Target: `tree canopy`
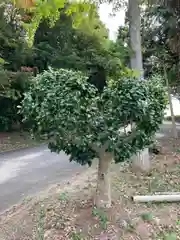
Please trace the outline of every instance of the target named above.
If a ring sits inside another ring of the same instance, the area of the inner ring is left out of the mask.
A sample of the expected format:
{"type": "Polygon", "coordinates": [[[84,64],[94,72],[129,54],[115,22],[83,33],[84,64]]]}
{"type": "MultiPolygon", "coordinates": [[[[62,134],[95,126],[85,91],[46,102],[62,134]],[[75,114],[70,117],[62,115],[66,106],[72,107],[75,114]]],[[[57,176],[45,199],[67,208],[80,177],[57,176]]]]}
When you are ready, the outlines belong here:
{"type": "MultiPolygon", "coordinates": [[[[116,78],[122,73],[121,69],[123,68],[123,73],[131,72],[123,65],[124,57],[128,53],[121,42],[118,46],[108,39],[108,32],[105,26],[100,20],[96,7],[91,7],[91,15],[85,18],[83,22],[80,22],[78,26],[74,27],[74,20],[72,15],[68,15],[64,7],[59,13],[59,19],[56,20],[53,26],[50,26],[48,19],[43,18],[37,27],[33,42],[33,46],[29,47],[25,37],[26,33],[22,24],[18,23],[23,16],[23,21],[28,22],[27,17],[31,16],[31,12],[26,12],[15,8],[11,5],[6,4],[1,7],[0,26],[1,31],[0,38],[1,45],[0,48],[0,56],[2,61],[0,75],[1,73],[1,95],[6,96],[14,96],[20,100],[22,97],[27,82],[34,68],[41,72],[50,66],[54,68],[61,68],[72,69],[84,72],[84,74],[89,75],[93,71],[99,68],[103,68],[109,78],[116,78]],[[20,73],[22,71],[30,71],[28,74],[20,73]],[[16,84],[16,90],[13,88],[16,84]],[[119,54],[119,49],[122,52],[119,54]],[[19,89],[17,92],[17,85],[19,89]],[[22,80],[24,77],[24,83],[22,80]]],[[[2,116],[5,111],[2,111],[2,116]]],[[[16,102],[15,105],[20,104],[16,102]]]]}
{"type": "Polygon", "coordinates": [[[53,26],[55,23],[59,18],[59,12],[64,9],[65,9],[65,13],[72,16],[73,20],[74,26],[77,26],[83,22],[86,23],[87,19],[91,18],[94,7],[95,7],[94,4],[89,3],[85,1],[83,2],[73,1],[70,3],[66,0],[61,0],[45,1],[41,0],[36,2],[33,0],[17,0],[13,1],[8,1],[12,3],[13,3],[14,6],[20,10],[23,10],[23,13],[21,15],[21,24],[23,21],[23,26],[26,31],[27,40],[29,44],[29,45],[33,46],[34,36],[39,25],[43,20],[47,20],[48,21],[50,26],[53,26]],[[26,16],[29,16],[27,21],[23,19],[27,19],[26,16]]]}
{"type": "Polygon", "coordinates": [[[94,64],[104,65],[105,61],[105,57],[108,57],[108,53],[105,49],[103,45],[104,43],[104,39],[100,39],[94,32],[98,26],[98,28],[103,31],[106,31],[106,28],[102,25],[100,21],[96,26],[89,29],[88,33],[81,27],[77,28],[73,28],[72,18],[65,14],[61,13],[59,19],[55,23],[54,27],[50,28],[47,21],[43,21],[39,26],[35,35],[34,46],[35,54],[37,55],[36,58],[38,60],[44,59],[45,69],[49,65],[55,67],[72,68],[74,69],[85,70],[89,64],[94,64]]]}
{"type": "Polygon", "coordinates": [[[25,95],[22,105],[22,112],[24,116],[24,121],[29,120],[32,124],[32,128],[34,136],[44,138],[49,141],[49,147],[52,151],[59,152],[63,150],[66,154],[71,155],[70,160],[74,160],[82,164],[91,164],[94,157],[102,158],[106,153],[112,155],[116,162],[127,160],[134,154],[149,145],[163,118],[166,105],[166,95],[161,84],[156,79],[149,81],[138,81],[135,79],[124,78],[114,82],[106,87],[100,95],[95,87],[87,82],[87,78],[82,73],[64,69],[56,70],[50,69],[37,76],[35,83],[25,95]],[[135,123],[136,125],[133,129],[125,131],[120,131],[130,123],[135,123]]]}

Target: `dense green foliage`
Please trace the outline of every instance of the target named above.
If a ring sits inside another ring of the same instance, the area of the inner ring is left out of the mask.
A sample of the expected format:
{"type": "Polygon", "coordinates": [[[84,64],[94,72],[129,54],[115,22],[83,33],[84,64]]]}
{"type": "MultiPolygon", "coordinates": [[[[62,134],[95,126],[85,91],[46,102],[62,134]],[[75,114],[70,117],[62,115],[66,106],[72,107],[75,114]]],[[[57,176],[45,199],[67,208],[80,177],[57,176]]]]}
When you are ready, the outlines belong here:
{"type": "Polygon", "coordinates": [[[73,27],[73,22],[71,17],[61,13],[60,18],[51,29],[46,21],[44,21],[40,24],[35,36],[34,45],[34,54],[33,61],[40,71],[47,69],[49,65],[54,68],[65,68],[69,69],[80,70],[84,72],[85,74],[89,74],[89,68],[96,67],[102,67],[106,70],[106,74],[110,77],[117,77],[121,72],[119,70],[125,68],[123,64],[124,63],[124,59],[128,54],[128,50],[124,47],[122,41],[118,46],[107,38],[107,30],[100,20],[96,9],[93,24],[89,21],[88,30],[87,32],[86,22],[80,25],[78,29],[73,27]]]}
{"type": "Polygon", "coordinates": [[[4,59],[5,63],[5,68],[12,71],[16,71],[20,69],[20,67],[26,63],[27,59],[31,54],[31,50],[29,49],[25,40],[25,35],[23,30],[21,27],[17,27],[15,23],[14,24],[14,19],[12,16],[10,19],[6,19],[5,13],[5,8],[1,7],[0,10],[0,57],[4,59]]]}
{"type": "MultiPolygon", "coordinates": [[[[54,68],[65,68],[69,69],[80,70],[84,72],[84,74],[89,75],[89,70],[96,69],[99,67],[103,67],[108,77],[118,77],[120,66],[124,56],[117,55],[117,50],[113,49],[113,43],[108,40],[108,31],[102,23],[97,13],[97,9],[94,8],[89,17],[84,19],[78,27],[74,28],[72,16],[65,14],[65,10],[61,10],[61,13],[54,26],[50,27],[48,20],[41,21],[35,34],[33,48],[29,48],[25,39],[25,33],[22,27],[18,25],[15,20],[17,10],[14,8],[14,15],[8,15],[8,20],[4,14],[5,9],[1,7],[0,24],[0,56],[2,62],[0,72],[1,80],[0,93],[1,97],[0,102],[2,105],[0,113],[1,123],[1,130],[10,130],[12,125],[22,119],[17,114],[17,107],[22,99],[23,93],[28,87],[29,76],[33,74],[20,71],[22,67],[36,67],[41,72],[50,66],[54,68]],[[7,107],[5,107],[6,103],[8,103],[7,107]]],[[[123,45],[121,45],[122,49],[123,51],[123,45]]]]}
{"type": "Polygon", "coordinates": [[[22,101],[24,91],[27,90],[30,83],[30,79],[32,75],[29,73],[24,72],[20,72],[20,68],[25,64],[27,59],[30,55],[31,50],[27,49],[27,44],[24,40],[21,28],[17,28],[13,22],[13,18],[10,18],[8,22],[4,14],[5,9],[2,7],[0,10],[0,55],[1,59],[0,66],[0,131],[4,131],[11,130],[13,127],[18,125],[21,118],[17,113],[17,105],[22,101]]]}
{"type": "Polygon", "coordinates": [[[166,96],[165,91],[161,83],[155,77],[149,81],[138,81],[132,78],[125,78],[117,80],[107,86],[100,95],[96,88],[87,82],[87,78],[82,73],[64,69],[56,70],[51,69],[37,76],[35,83],[25,95],[22,106],[22,112],[24,116],[24,121],[29,120],[33,123],[32,126],[33,133],[37,136],[46,137],[49,141],[49,146],[52,151],[59,152],[63,149],[67,154],[71,154],[71,159],[79,162],[82,164],[91,164],[92,158],[99,155],[97,150],[104,147],[106,151],[114,153],[115,162],[123,161],[144,148],[149,145],[163,118],[166,105],[166,96]],[[131,123],[135,123],[135,127],[129,132],[121,132],[119,128],[123,128],[131,123]]]}
{"type": "Polygon", "coordinates": [[[163,68],[165,64],[168,73],[169,81],[172,85],[176,84],[178,79],[177,77],[179,65],[179,51],[178,46],[179,44],[177,40],[178,32],[178,27],[176,23],[178,21],[173,13],[167,8],[162,7],[158,6],[160,7],[155,7],[148,11],[148,9],[142,14],[143,18],[142,27],[142,31],[143,41],[142,41],[144,52],[144,62],[146,69],[148,75],[154,72],[158,72],[163,75],[163,68]],[[151,23],[154,22],[154,24],[151,23]]]}
{"type": "Polygon", "coordinates": [[[13,129],[13,128],[18,126],[20,121],[21,121],[21,116],[17,114],[18,109],[17,108],[17,104],[18,106],[23,98],[24,91],[25,92],[29,87],[31,82],[32,76],[30,73],[17,72],[13,72],[5,70],[2,68],[0,71],[1,82],[0,87],[0,131],[8,131],[13,129]]]}
{"type": "MultiPolygon", "coordinates": [[[[69,68],[79,70],[86,71],[89,65],[99,65],[108,68],[109,61],[113,58],[108,50],[105,46],[105,38],[98,39],[97,34],[94,34],[95,29],[94,27],[87,33],[80,28],[78,29],[73,28],[72,21],[71,17],[61,14],[60,18],[52,28],[49,28],[49,24],[45,21],[40,24],[35,36],[34,45],[35,62],[41,71],[42,70],[47,69],[48,65],[57,68],[69,68]]],[[[98,27],[104,32],[107,29],[102,25],[98,27]]],[[[98,22],[99,24],[99,18],[97,18],[98,22]]]]}
{"type": "MultiPolygon", "coordinates": [[[[160,74],[164,79],[164,65],[167,72],[169,82],[171,87],[175,88],[180,84],[179,79],[180,73],[179,69],[180,63],[179,59],[180,54],[179,39],[180,27],[179,22],[180,14],[176,9],[172,9],[170,5],[166,4],[165,6],[162,2],[155,2],[155,3],[145,9],[141,9],[141,30],[142,42],[143,64],[145,77],[149,77],[155,73],[160,74]]],[[[129,41],[129,35],[128,20],[127,18],[125,26],[119,28],[118,35],[118,41],[123,41],[128,47],[129,41]]],[[[127,63],[130,61],[127,57],[127,63]]]]}

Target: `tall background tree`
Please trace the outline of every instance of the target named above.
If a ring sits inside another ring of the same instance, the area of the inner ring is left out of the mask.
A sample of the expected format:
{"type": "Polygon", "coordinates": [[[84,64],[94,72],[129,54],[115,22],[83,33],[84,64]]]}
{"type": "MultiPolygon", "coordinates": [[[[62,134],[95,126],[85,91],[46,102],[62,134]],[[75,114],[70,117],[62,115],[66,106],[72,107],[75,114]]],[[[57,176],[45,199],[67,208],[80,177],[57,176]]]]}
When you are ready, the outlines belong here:
{"type": "MultiPolygon", "coordinates": [[[[129,32],[129,37],[130,45],[132,52],[132,53],[130,57],[130,65],[133,70],[137,71],[139,81],[144,79],[143,63],[142,56],[141,35],[141,13],[140,9],[139,2],[138,0],[129,0],[128,3],[128,12],[129,32]]],[[[149,170],[150,166],[149,152],[147,147],[141,153],[137,153],[137,155],[133,157],[133,166],[136,168],[143,170],[149,170]]]]}

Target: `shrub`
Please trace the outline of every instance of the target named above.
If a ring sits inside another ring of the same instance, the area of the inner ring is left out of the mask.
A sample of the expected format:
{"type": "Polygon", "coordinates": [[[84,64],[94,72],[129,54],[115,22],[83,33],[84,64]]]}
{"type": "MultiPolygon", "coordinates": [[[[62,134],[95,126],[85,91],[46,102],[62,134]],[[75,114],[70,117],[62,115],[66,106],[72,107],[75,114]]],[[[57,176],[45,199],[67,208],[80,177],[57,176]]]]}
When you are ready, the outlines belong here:
{"type": "Polygon", "coordinates": [[[17,123],[21,122],[22,119],[20,115],[17,113],[18,111],[17,107],[20,103],[22,101],[24,92],[27,91],[30,85],[31,74],[27,73],[19,72],[10,72],[6,70],[1,69],[0,72],[1,81],[0,90],[0,131],[8,131],[13,130],[14,125],[17,125],[17,123]]]}
{"type": "Polygon", "coordinates": [[[38,137],[46,137],[49,141],[49,147],[52,151],[59,152],[63,149],[70,157],[70,161],[74,160],[82,164],[91,164],[94,157],[99,157],[98,189],[97,192],[97,203],[110,202],[109,191],[108,171],[110,163],[113,157],[116,163],[126,160],[150,144],[154,135],[163,119],[166,105],[166,93],[161,83],[154,78],[152,81],[139,81],[133,78],[128,78],[120,79],[105,87],[101,95],[96,88],[87,82],[87,78],[82,73],[61,69],[55,71],[51,69],[37,76],[35,83],[25,95],[22,105],[22,112],[25,120],[31,121],[34,135],[38,137]],[[120,128],[124,128],[131,123],[135,123],[135,127],[131,131],[123,132],[119,132],[120,128]]]}

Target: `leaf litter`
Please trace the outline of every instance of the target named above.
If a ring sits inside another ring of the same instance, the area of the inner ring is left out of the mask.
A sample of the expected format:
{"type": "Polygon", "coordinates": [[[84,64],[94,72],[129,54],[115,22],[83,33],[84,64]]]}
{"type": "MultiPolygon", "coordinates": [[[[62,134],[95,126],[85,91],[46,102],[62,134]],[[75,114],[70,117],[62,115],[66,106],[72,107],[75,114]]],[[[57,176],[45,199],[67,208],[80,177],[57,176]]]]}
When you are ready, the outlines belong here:
{"type": "Polygon", "coordinates": [[[161,141],[162,149],[162,153],[153,157],[152,162],[152,168],[151,172],[147,174],[133,173],[128,164],[118,165],[112,164],[111,170],[112,186],[112,200],[113,198],[112,208],[104,210],[94,209],[93,202],[93,197],[95,193],[96,181],[96,166],[93,167],[82,174],[74,176],[67,184],[59,184],[42,194],[37,198],[33,197],[30,201],[24,202],[1,215],[0,222],[0,239],[3,240],[66,240],[70,239],[75,240],[94,240],[98,239],[103,240],[147,240],[176,240],[180,239],[180,203],[142,203],[140,204],[132,202],[131,197],[136,194],[152,194],[156,192],[180,192],[180,153],[176,150],[180,148],[180,141],[169,138],[163,138],[161,141]]]}

